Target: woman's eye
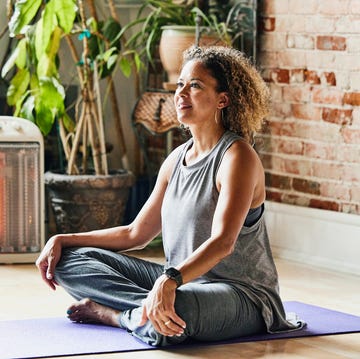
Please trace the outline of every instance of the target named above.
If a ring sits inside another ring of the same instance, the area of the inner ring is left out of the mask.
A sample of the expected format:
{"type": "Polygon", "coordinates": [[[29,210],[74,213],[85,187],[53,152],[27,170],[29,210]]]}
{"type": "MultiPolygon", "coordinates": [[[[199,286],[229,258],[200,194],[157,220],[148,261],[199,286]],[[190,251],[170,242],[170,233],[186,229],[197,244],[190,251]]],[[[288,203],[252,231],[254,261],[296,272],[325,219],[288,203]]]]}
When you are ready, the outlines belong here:
{"type": "Polygon", "coordinates": [[[189,86],[196,88],[200,88],[200,86],[196,83],[191,83],[191,85],[189,86]]]}

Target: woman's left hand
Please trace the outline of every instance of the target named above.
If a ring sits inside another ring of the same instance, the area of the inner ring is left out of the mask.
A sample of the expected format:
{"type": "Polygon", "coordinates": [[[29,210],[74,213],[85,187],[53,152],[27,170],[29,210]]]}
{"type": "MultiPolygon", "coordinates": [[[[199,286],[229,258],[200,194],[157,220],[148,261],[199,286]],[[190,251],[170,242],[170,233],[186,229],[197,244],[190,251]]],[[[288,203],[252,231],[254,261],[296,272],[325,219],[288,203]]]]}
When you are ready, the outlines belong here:
{"type": "Polygon", "coordinates": [[[155,282],[154,286],[143,303],[142,319],[139,325],[143,326],[147,320],[150,320],[156,331],[163,335],[167,336],[182,335],[187,324],[176,314],[174,306],[176,294],[176,283],[172,280],[163,275],[155,282]]]}

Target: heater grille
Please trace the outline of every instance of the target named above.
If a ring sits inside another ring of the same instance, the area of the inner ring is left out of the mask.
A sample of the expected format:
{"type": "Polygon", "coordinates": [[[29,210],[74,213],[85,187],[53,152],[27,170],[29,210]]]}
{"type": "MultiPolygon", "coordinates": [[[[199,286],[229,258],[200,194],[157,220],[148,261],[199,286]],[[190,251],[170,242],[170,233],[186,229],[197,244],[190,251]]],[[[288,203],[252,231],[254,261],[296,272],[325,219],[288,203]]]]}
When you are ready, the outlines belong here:
{"type": "Polygon", "coordinates": [[[40,248],[41,231],[40,226],[40,193],[39,189],[40,179],[40,145],[36,143],[2,143],[0,147],[0,252],[7,253],[38,252],[40,248]]]}
{"type": "Polygon", "coordinates": [[[42,138],[36,126],[29,121],[17,118],[0,116],[0,262],[28,262],[34,259],[42,248],[44,239],[43,234],[44,221],[43,206],[43,166],[42,157],[43,149],[42,138]]]}

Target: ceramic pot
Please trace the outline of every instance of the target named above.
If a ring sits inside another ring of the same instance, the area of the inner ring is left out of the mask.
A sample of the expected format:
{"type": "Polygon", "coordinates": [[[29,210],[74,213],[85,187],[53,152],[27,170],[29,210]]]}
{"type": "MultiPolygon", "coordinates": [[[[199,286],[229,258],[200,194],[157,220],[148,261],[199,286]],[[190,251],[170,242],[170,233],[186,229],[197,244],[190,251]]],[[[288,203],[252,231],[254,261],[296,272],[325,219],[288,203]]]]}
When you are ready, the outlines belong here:
{"type": "MultiPolygon", "coordinates": [[[[175,86],[178,79],[179,74],[182,62],[183,51],[195,44],[196,38],[195,39],[196,27],[194,26],[169,26],[171,25],[162,27],[162,33],[159,46],[159,54],[162,65],[167,74],[168,80],[164,87],[168,86],[169,87],[175,86]]],[[[216,45],[220,44],[219,39],[215,34],[209,34],[203,31],[200,38],[199,46],[205,46],[216,45]]],[[[170,90],[173,88],[166,88],[170,90]]]]}
{"type": "Polygon", "coordinates": [[[123,218],[125,211],[131,186],[134,184],[134,177],[131,172],[123,171],[118,171],[108,175],[70,175],[53,172],[46,172],[44,178],[49,201],[53,211],[56,228],[57,233],[72,233],[112,227],[123,224],[123,218]]]}

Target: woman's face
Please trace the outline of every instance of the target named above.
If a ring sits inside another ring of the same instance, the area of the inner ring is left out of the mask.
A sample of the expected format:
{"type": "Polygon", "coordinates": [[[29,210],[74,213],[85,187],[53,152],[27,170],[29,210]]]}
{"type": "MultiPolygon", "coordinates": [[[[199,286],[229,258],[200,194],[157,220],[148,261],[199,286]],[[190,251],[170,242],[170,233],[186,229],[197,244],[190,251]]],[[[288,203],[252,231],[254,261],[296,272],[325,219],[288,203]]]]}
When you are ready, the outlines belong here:
{"type": "Polygon", "coordinates": [[[185,125],[203,124],[209,121],[214,122],[218,112],[228,105],[228,95],[224,92],[217,93],[216,89],[217,85],[217,81],[203,65],[200,61],[193,60],[186,63],[182,70],[177,83],[177,88],[175,94],[174,99],[178,120],[185,125]]]}

